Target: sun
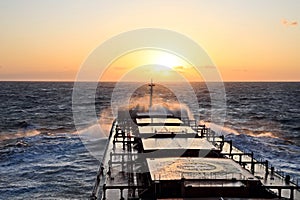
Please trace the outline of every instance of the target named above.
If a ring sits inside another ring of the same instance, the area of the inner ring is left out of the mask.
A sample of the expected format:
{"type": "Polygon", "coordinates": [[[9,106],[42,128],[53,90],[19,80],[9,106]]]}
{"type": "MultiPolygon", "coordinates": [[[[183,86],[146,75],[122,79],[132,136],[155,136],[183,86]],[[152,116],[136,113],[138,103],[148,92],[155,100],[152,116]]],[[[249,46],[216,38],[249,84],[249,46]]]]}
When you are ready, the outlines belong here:
{"type": "Polygon", "coordinates": [[[184,61],[184,60],[177,56],[170,53],[164,52],[159,52],[155,54],[157,55],[153,55],[153,59],[152,57],[153,62],[159,65],[160,65],[173,69],[179,66],[184,66],[187,64],[184,61]]]}
{"type": "Polygon", "coordinates": [[[119,81],[124,78],[124,80],[133,82],[134,81],[142,81],[149,80],[154,77],[156,81],[160,80],[165,81],[194,80],[199,80],[199,74],[195,71],[193,66],[188,61],[177,55],[170,52],[161,50],[153,49],[147,49],[143,50],[130,52],[120,57],[113,62],[106,70],[102,75],[100,79],[102,81],[119,81]]]}

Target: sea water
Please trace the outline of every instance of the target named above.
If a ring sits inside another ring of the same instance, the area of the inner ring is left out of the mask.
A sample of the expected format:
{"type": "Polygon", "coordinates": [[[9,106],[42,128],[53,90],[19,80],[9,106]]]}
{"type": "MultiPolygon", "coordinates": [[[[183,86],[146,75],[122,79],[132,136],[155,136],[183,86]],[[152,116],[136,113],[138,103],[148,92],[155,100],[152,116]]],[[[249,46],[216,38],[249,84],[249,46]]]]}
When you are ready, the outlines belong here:
{"type": "MultiPolygon", "coordinates": [[[[0,199],[87,199],[91,193],[101,158],[105,148],[106,140],[113,116],[111,105],[111,99],[116,83],[100,83],[95,91],[95,95],[83,100],[80,105],[81,112],[96,114],[96,119],[82,121],[79,125],[74,124],[72,96],[74,83],[70,82],[0,82],[0,199]],[[99,122],[104,133],[98,135],[96,127],[99,122]],[[95,110],[86,109],[91,102],[95,104],[95,110]],[[94,130],[96,137],[88,137],[94,130]]],[[[268,82],[235,83],[224,83],[226,106],[218,109],[225,109],[226,113],[223,117],[223,124],[213,124],[215,119],[211,119],[211,113],[215,107],[211,105],[212,91],[208,90],[205,83],[190,83],[197,98],[197,105],[189,106],[188,96],[183,102],[189,111],[189,115],[198,115],[200,120],[217,129],[229,139],[233,140],[234,145],[243,150],[248,152],[252,151],[257,159],[268,160],[271,165],[285,173],[290,174],[295,181],[300,178],[300,83],[295,82],[291,83],[284,82],[280,83],[268,82]]],[[[172,93],[168,88],[168,83],[163,87],[158,85],[154,87],[154,104],[160,104],[168,107],[178,100],[176,94],[182,92],[185,99],[184,91],[180,91],[180,84],[176,84],[179,90],[172,93]]],[[[148,104],[149,91],[146,85],[132,96],[131,103],[148,104]],[[143,103],[142,98],[147,98],[143,103]]],[[[95,90],[86,83],[86,90],[95,90]]]]}

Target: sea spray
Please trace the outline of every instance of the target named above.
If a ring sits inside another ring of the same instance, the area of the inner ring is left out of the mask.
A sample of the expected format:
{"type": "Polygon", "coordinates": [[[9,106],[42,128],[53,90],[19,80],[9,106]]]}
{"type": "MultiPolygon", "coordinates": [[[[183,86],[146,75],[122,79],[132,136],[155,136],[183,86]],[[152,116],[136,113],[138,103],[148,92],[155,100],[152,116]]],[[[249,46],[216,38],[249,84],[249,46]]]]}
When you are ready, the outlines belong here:
{"type": "Polygon", "coordinates": [[[210,122],[207,122],[201,121],[201,123],[206,125],[206,126],[210,128],[214,131],[219,135],[230,135],[228,134],[240,135],[244,134],[249,136],[256,137],[265,137],[274,138],[278,138],[275,134],[271,132],[261,131],[254,131],[247,129],[242,129],[242,131],[239,131],[225,126],[221,126],[210,122]]]}

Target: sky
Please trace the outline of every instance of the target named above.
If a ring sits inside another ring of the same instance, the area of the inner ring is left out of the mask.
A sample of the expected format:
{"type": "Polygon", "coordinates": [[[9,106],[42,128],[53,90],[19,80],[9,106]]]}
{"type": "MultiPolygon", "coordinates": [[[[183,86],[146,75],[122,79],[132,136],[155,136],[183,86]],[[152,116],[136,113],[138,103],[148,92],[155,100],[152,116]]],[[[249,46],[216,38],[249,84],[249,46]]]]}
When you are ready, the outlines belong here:
{"type": "MultiPolygon", "coordinates": [[[[57,81],[74,81],[84,62],[97,47],[110,38],[121,33],[141,28],[158,28],[171,30],[187,36],[194,41],[205,50],[218,70],[223,81],[300,81],[300,60],[299,56],[300,48],[300,0],[240,0],[189,0],[185,1],[173,0],[158,1],[138,0],[125,1],[119,0],[24,0],[0,0],[0,80],[57,81]]],[[[184,74],[188,80],[196,81],[202,79],[193,75],[193,67],[188,65],[183,61],[161,52],[143,51],[125,55],[115,60],[110,66],[99,66],[107,68],[106,72],[98,79],[108,81],[118,81],[128,70],[133,72],[130,77],[141,77],[141,71],[131,71],[137,64],[134,59],[141,54],[147,57],[147,53],[157,54],[137,63],[141,66],[146,64],[169,65],[165,69],[180,74],[184,74]]]]}

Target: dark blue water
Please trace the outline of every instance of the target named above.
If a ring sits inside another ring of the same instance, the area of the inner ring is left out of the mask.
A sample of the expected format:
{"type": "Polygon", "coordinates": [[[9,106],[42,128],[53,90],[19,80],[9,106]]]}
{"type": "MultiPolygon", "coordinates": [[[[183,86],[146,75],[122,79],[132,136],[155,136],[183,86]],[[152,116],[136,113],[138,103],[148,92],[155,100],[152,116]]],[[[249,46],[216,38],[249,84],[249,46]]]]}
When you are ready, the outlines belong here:
{"type": "MultiPolygon", "coordinates": [[[[82,136],[87,132],[93,131],[92,127],[99,122],[86,120],[80,126],[81,130],[77,132],[73,121],[72,100],[73,83],[51,82],[0,82],[0,199],[52,199],[87,199],[91,193],[99,163],[106,141],[105,137],[87,138],[82,143],[82,136]],[[88,152],[91,148],[96,150],[96,157],[88,152]]],[[[290,174],[296,179],[300,177],[300,83],[225,83],[227,106],[224,133],[240,148],[247,151],[253,151],[257,158],[268,159],[272,165],[286,173],[290,174]]],[[[100,121],[110,127],[110,121],[105,119],[111,119],[110,109],[111,97],[115,83],[102,83],[97,87],[96,96],[88,97],[95,100],[96,115],[100,121]]],[[[202,120],[209,121],[210,106],[210,94],[204,83],[193,83],[200,109],[191,111],[194,113],[199,111],[202,120]]],[[[175,97],[165,88],[156,87],[155,92],[161,99],[170,100],[175,97]]],[[[91,112],[84,107],[91,102],[89,100],[82,103],[82,112],[91,112]]],[[[146,94],[137,92],[136,97],[141,98],[146,94]]],[[[89,84],[86,84],[86,89],[89,90],[89,84]]]]}

